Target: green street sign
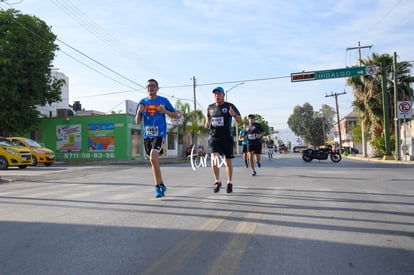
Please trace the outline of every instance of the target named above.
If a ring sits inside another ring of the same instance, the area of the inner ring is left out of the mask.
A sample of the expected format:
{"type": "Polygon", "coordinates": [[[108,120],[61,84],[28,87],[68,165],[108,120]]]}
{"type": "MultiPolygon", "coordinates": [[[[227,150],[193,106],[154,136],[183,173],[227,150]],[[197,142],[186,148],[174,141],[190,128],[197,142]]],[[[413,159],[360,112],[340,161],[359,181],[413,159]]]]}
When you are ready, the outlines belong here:
{"type": "Polygon", "coordinates": [[[307,72],[293,73],[291,75],[291,82],[307,81],[312,80],[319,80],[337,78],[345,78],[355,76],[373,75],[377,73],[377,68],[374,64],[373,66],[357,67],[344,68],[327,70],[307,72]]]}
{"type": "Polygon", "coordinates": [[[376,67],[373,71],[372,66],[367,67],[357,67],[345,68],[329,70],[317,71],[315,71],[315,76],[316,80],[330,79],[335,78],[345,78],[355,76],[362,76],[370,74],[370,75],[375,73],[373,73],[374,70],[376,74],[376,67]],[[369,68],[369,70],[366,69],[369,68]]]}

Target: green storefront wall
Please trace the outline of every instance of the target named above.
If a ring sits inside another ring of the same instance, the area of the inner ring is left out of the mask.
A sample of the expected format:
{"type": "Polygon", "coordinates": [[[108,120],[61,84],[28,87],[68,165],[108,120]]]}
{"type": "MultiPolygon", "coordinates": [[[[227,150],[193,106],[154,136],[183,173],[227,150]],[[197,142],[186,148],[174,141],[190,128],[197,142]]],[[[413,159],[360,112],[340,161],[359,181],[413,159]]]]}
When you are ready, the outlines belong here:
{"type": "Polygon", "coordinates": [[[36,132],[34,139],[55,152],[57,161],[87,161],[110,160],[124,160],[143,159],[144,157],[142,145],[141,126],[134,123],[134,116],[126,114],[113,114],[115,115],[93,116],[77,116],[65,118],[47,118],[41,119],[38,132],[36,132]]]}

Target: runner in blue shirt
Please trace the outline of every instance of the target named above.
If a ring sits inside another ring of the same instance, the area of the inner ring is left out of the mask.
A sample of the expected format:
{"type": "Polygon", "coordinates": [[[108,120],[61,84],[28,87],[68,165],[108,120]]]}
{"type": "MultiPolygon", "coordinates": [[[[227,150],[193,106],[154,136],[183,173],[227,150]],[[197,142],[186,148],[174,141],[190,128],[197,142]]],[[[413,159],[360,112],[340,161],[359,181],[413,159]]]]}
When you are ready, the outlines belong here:
{"type": "Polygon", "coordinates": [[[162,147],[166,137],[167,132],[166,115],[177,120],[179,115],[167,98],[156,95],[159,89],[158,82],[154,79],[147,80],[147,87],[148,97],[144,98],[140,100],[137,109],[135,119],[136,124],[140,124],[143,119],[144,127],[144,145],[146,154],[149,156],[150,161],[155,184],[155,196],[158,198],[164,196],[166,191],[166,185],[164,184],[159,163],[159,156],[162,152],[162,147]]]}

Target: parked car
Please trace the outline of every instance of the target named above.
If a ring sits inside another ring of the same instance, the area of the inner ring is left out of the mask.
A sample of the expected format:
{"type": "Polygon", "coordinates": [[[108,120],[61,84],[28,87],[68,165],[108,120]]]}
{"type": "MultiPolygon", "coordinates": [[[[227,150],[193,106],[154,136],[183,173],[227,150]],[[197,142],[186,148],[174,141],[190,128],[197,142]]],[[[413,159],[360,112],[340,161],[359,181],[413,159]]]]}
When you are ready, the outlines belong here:
{"type": "Polygon", "coordinates": [[[32,164],[32,160],[30,151],[28,149],[21,146],[17,146],[5,138],[0,137],[0,170],[4,170],[8,169],[8,167],[12,166],[16,166],[22,169],[26,168],[27,166],[32,164]]]}
{"type": "Polygon", "coordinates": [[[49,166],[55,162],[55,153],[50,149],[44,147],[35,141],[31,139],[22,137],[8,137],[7,139],[14,143],[15,145],[22,146],[26,147],[30,151],[32,158],[32,163],[31,165],[35,166],[39,163],[43,163],[45,166],[49,166]]]}
{"type": "Polygon", "coordinates": [[[307,148],[307,146],[303,146],[299,145],[298,146],[294,146],[293,148],[293,152],[296,153],[301,153],[302,151],[302,150],[307,148]]]}

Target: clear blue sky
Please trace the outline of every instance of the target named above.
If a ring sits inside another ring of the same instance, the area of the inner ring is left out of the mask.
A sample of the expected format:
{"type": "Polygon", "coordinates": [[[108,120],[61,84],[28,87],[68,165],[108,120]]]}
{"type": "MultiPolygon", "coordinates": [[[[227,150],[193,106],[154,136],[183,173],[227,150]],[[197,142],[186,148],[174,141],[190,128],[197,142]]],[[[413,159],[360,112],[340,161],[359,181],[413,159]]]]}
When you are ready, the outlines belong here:
{"type": "Polygon", "coordinates": [[[353,99],[352,90],[345,85],[345,79],[336,79],[291,83],[290,74],[294,72],[331,69],[357,65],[358,50],[346,50],[359,44],[373,47],[361,49],[362,58],[375,53],[397,53],[400,61],[414,61],[414,0],[337,0],[295,0],[291,1],[261,0],[167,0],[163,1],[125,0],[121,1],[41,0],[8,0],[0,3],[2,9],[14,8],[26,14],[34,15],[45,21],[59,38],[60,50],[53,65],[69,77],[69,103],[79,99],[84,109],[108,112],[122,110],[126,99],[137,101],[147,94],[142,87],[148,78],[157,78],[161,87],[160,94],[168,96],[174,104],[178,97],[193,106],[192,77],[197,78],[196,97],[197,107],[204,111],[212,99],[211,90],[218,85],[227,90],[239,83],[245,83],[234,88],[228,94],[228,100],[236,105],[244,116],[250,113],[258,113],[276,129],[287,129],[286,123],[295,106],[308,102],[317,110],[325,103],[335,108],[335,97],[326,97],[326,94],[348,92],[338,97],[340,117],[350,112],[353,99]]]}

